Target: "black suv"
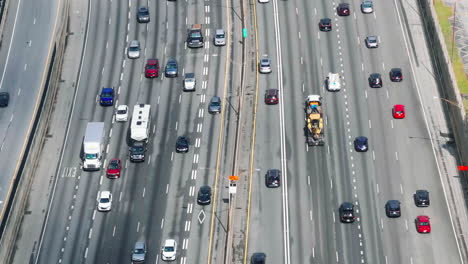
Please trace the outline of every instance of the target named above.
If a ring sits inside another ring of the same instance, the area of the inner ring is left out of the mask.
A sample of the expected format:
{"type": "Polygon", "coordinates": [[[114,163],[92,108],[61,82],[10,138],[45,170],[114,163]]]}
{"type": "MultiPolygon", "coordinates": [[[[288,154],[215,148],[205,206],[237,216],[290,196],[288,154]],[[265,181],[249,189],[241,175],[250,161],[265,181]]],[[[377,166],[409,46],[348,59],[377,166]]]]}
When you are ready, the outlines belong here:
{"type": "Polygon", "coordinates": [[[187,137],[181,136],[177,138],[176,145],[176,152],[178,153],[182,152],[187,153],[189,150],[189,141],[187,137]]]}
{"type": "Polygon", "coordinates": [[[344,202],[340,207],[339,209],[340,221],[344,223],[351,223],[355,221],[354,210],[354,206],[352,203],[348,202],[344,202]]]}
{"type": "Polygon", "coordinates": [[[254,253],[251,258],[251,264],[265,264],[266,262],[266,255],[265,253],[257,252],[258,253],[254,253]]]}
{"type": "Polygon", "coordinates": [[[355,150],[358,152],[366,152],[368,149],[368,141],[367,137],[361,136],[355,138],[354,143],[355,150]]]}
{"type": "Polygon", "coordinates": [[[197,199],[198,204],[202,205],[206,205],[210,204],[211,200],[211,187],[205,185],[205,186],[200,187],[198,194],[197,199]]]}
{"type": "Polygon", "coordinates": [[[146,145],[146,143],[144,142],[135,141],[131,146],[129,149],[130,161],[133,162],[141,162],[145,161],[146,145]]]}
{"type": "Polygon", "coordinates": [[[387,217],[400,217],[401,215],[400,202],[397,200],[390,200],[386,202],[385,208],[387,217]]]}
{"type": "Polygon", "coordinates": [[[369,86],[372,88],[381,88],[383,85],[382,79],[380,74],[378,73],[374,73],[370,74],[370,75],[368,79],[369,81],[369,86]]]}
{"type": "Polygon", "coordinates": [[[428,207],[430,204],[429,196],[429,192],[426,190],[417,190],[414,195],[414,197],[415,203],[417,207],[428,207]]]}
{"type": "Polygon", "coordinates": [[[400,68],[392,68],[389,74],[390,76],[390,80],[393,82],[401,82],[403,80],[402,71],[400,68]]]}
{"type": "Polygon", "coordinates": [[[141,23],[149,23],[150,21],[150,16],[149,11],[147,7],[141,7],[138,9],[137,18],[138,22],[141,23]]]}
{"type": "Polygon", "coordinates": [[[332,22],[330,18],[322,18],[324,19],[320,19],[319,25],[319,29],[322,31],[323,31],[327,32],[332,30],[332,22]]]}
{"type": "Polygon", "coordinates": [[[280,187],[281,177],[281,171],[277,169],[271,169],[269,170],[268,170],[265,176],[265,183],[267,187],[271,188],[275,188],[280,187]]]}
{"type": "Polygon", "coordinates": [[[7,107],[9,103],[9,93],[7,92],[1,92],[0,95],[0,107],[7,107]]]}

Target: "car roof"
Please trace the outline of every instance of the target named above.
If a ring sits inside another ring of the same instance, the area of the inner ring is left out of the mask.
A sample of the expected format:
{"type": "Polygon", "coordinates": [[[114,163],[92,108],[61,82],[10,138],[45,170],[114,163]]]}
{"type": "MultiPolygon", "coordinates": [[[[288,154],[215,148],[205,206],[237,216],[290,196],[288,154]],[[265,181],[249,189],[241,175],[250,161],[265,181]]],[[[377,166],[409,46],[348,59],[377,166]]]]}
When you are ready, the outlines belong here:
{"type": "Polygon", "coordinates": [[[174,239],[167,239],[164,244],[165,247],[175,247],[175,243],[176,243],[174,239]]]}
{"type": "Polygon", "coordinates": [[[273,176],[279,176],[280,172],[280,170],[278,169],[269,169],[267,172],[268,175],[273,176]]]}
{"type": "Polygon", "coordinates": [[[204,192],[211,191],[211,187],[207,185],[202,186],[200,187],[200,191],[204,192]]]}
{"type": "Polygon", "coordinates": [[[167,61],[168,65],[170,63],[177,63],[177,61],[173,58],[168,59],[168,63],[167,61]]]}
{"type": "Polygon", "coordinates": [[[139,46],[139,41],[137,40],[133,40],[130,42],[130,46],[139,46]]]}
{"type": "Polygon", "coordinates": [[[430,193],[426,190],[416,190],[416,194],[425,194],[426,195],[430,193]]]}
{"type": "Polygon", "coordinates": [[[195,78],[195,74],[193,73],[185,73],[185,78],[195,78]]]}
{"type": "Polygon", "coordinates": [[[102,198],[110,197],[111,194],[110,191],[101,191],[100,196],[102,198]]]}
{"type": "Polygon", "coordinates": [[[9,96],[9,93],[7,92],[0,92],[0,96],[9,96]]]}
{"type": "Polygon", "coordinates": [[[353,209],[354,207],[355,206],[351,203],[349,202],[345,202],[343,203],[342,203],[341,207],[344,209],[353,209]]]}
{"type": "Polygon", "coordinates": [[[331,19],[329,18],[324,18],[320,19],[320,22],[326,23],[330,23],[331,21],[331,19]]]}
{"type": "Polygon", "coordinates": [[[177,139],[178,141],[181,140],[187,140],[187,137],[183,136],[179,136],[177,139]]]}
{"type": "Polygon", "coordinates": [[[377,40],[377,36],[367,36],[367,39],[370,40],[377,40]]]}
{"type": "Polygon", "coordinates": [[[224,29],[216,29],[215,33],[216,35],[219,34],[224,34],[225,33],[224,29]]]}
{"type": "Polygon", "coordinates": [[[112,162],[117,162],[121,160],[117,158],[113,158],[109,161],[112,162]]]}
{"type": "Polygon", "coordinates": [[[371,76],[371,78],[380,78],[381,77],[380,73],[373,73],[369,76],[371,76]]]}
{"type": "Polygon", "coordinates": [[[266,92],[266,94],[271,95],[277,95],[279,91],[278,89],[267,89],[266,92]]]}
{"type": "Polygon", "coordinates": [[[141,6],[140,8],[139,6],[139,11],[145,12],[149,10],[148,9],[146,6],[141,6]]]}
{"type": "Polygon", "coordinates": [[[214,96],[211,98],[211,102],[220,102],[221,101],[220,97],[216,96],[214,96]]]}
{"type": "Polygon", "coordinates": [[[423,222],[429,222],[429,217],[425,215],[420,215],[416,217],[418,218],[418,219],[423,222]]]}
{"type": "Polygon", "coordinates": [[[349,7],[349,4],[347,3],[341,3],[340,2],[339,7],[349,7]]]}
{"type": "Polygon", "coordinates": [[[356,140],[359,141],[367,141],[368,139],[368,138],[364,136],[363,136],[356,137],[356,140]]]}
{"type": "Polygon", "coordinates": [[[128,106],[126,105],[119,105],[117,108],[117,110],[127,110],[128,108],[128,106]]]}
{"type": "Polygon", "coordinates": [[[398,206],[400,205],[400,201],[396,200],[388,200],[387,203],[388,205],[393,206],[398,206]]]}
{"type": "Polygon", "coordinates": [[[392,68],[391,71],[394,72],[401,72],[401,68],[392,68]]]}
{"type": "Polygon", "coordinates": [[[112,88],[114,87],[103,87],[102,90],[103,92],[107,92],[115,90],[112,88]]]}
{"type": "Polygon", "coordinates": [[[394,104],[394,108],[398,110],[405,108],[404,107],[404,105],[399,104],[396,104],[395,106],[394,104]]]}

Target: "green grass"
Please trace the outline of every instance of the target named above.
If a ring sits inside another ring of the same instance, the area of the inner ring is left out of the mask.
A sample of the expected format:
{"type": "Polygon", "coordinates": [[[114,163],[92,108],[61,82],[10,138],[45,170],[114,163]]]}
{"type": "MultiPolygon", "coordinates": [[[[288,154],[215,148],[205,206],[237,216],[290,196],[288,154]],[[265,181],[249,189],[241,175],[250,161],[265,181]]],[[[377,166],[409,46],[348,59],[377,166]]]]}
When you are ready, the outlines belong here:
{"type": "MultiPolygon", "coordinates": [[[[452,42],[453,33],[451,23],[450,25],[449,19],[453,14],[453,8],[447,6],[440,0],[434,0],[435,8],[439,21],[442,32],[444,36],[445,41],[448,51],[449,56],[452,56],[452,52],[451,48],[453,43],[452,42]]],[[[462,60],[459,54],[456,44],[454,47],[455,49],[453,53],[452,64],[453,69],[459,89],[462,94],[468,94],[468,79],[466,74],[465,74],[462,60]]],[[[468,100],[464,100],[465,111],[468,111],[468,100]]]]}

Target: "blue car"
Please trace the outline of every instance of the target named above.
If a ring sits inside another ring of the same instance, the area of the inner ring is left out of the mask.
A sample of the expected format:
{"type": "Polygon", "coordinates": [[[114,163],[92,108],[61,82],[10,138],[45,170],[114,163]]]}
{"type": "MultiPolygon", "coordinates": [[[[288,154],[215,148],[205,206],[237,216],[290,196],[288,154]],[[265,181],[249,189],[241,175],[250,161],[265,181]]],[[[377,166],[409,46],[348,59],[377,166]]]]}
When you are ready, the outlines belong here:
{"type": "Polygon", "coordinates": [[[114,91],[114,87],[108,88],[103,87],[101,91],[100,98],[100,105],[103,106],[112,106],[114,103],[115,92],[114,91]]]}
{"type": "Polygon", "coordinates": [[[354,142],[354,146],[356,151],[359,152],[366,152],[368,149],[368,141],[367,137],[361,136],[356,138],[354,142]]]}

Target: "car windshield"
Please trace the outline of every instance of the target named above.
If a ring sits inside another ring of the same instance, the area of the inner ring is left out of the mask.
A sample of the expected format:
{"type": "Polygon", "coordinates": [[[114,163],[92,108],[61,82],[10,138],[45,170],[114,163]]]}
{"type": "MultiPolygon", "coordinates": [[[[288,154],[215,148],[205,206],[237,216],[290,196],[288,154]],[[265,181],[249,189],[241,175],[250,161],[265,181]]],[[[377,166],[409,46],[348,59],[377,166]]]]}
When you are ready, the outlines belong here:
{"type": "Polygon", "coordinates": [[[167,68],[173,70],[171,69],[176,69],[177,65],[174,63],[168,63],[167,66],[167,68]]]}
{"type": "Polygon", "coordinates": [[[109,169],[118,169],[118,163],[116,160],[115,162],[111,162],[109,165],[109,169]]]}
{"type": "Polygon", "coordinates": [[[100,201],[102,203],[109,203],[110,199],[109,201],[109,198],[101,198],[100,201]]]}
{"type": "Polygon", "coordinates": [[[366,8],[372,7],[372,3],[371,2],[367,2],[367,1],[363,3],[363,6],[366,8]]]}
{"type": "Polygon", "coordinates": [[[398,114],[402,114],[404,112],[400,110],[397,110],[396,113],[398,114]]]}
{"type": "Polygon", "coordinates": [[[135,146],[137,147],[132,147],[132,151],[139,152],[143,151],[143,147],[139,146],[135,146]]]}
{"type": "Polygon", "coordinates": [[[131,46],[130,48],[129,46],[129,50],[132,51],[139,51],[139,48],[135,46],[131,46]]]}
{"type": "Polygon", "coordinates": [[[134,253],[137,254],[143,254],[144,252],[145,251],[141,248],[136,248],[135,250],[134,248],[134,253]]]}
{"type": "Polygon", "coordinates": [[[147,69],[156,69],[157,68],[156,65],[147,65],[147,69]]]}
{"type": "Polygon", "coordinates": [[[146,16],[149,15],[149,12],[145,9],[140,9],[140,13],[139,11],[140,15],[146,16]]]}
{"type": "Polygon", "coordinates": [[[218,102],[211,102],[211,106],[218,106],[221,104],[218,102]]]}
{"type": "Polygon", "coordinates": [[[270,64],[269,60],[268,59],[264,59],[261,61],[261,65],[264,66],[269,66],[270,64]]]}
{"type": "Polygon", "coordinates": [[[164,250],[166,252],[173,252],[174,251],[174,247],[168,246],[169,247],[165,247],[164,250]]]}
{"type": "Polygon", "coordinates": [[[125,114],[128,112],[125,110],[119,110],[118,109],[117,114],[122,114],[120,115],[125,114]]]}
{"type": "Polygon", "coordinates": [[[217,33],[216,38],[223,38],[226,36],[223,34],[218,34],[217,33]]]}
{"type": "Polygon", "coordinates": [[[103,92],[102,95],[104,97],[111,97],[112,95],[112,93],[110,92],[103,92]]]}
{"type": "Polygon", "coordinates": [[[201,32],[200,31],[196,31],[191,33],[191,38],[201,38],[201,32]]]}
{"type": "Polygon", "coordinates": [[[99,155],[95,154],[85,154],[85,159],[97,159],[97,156],[99,155]]]}

